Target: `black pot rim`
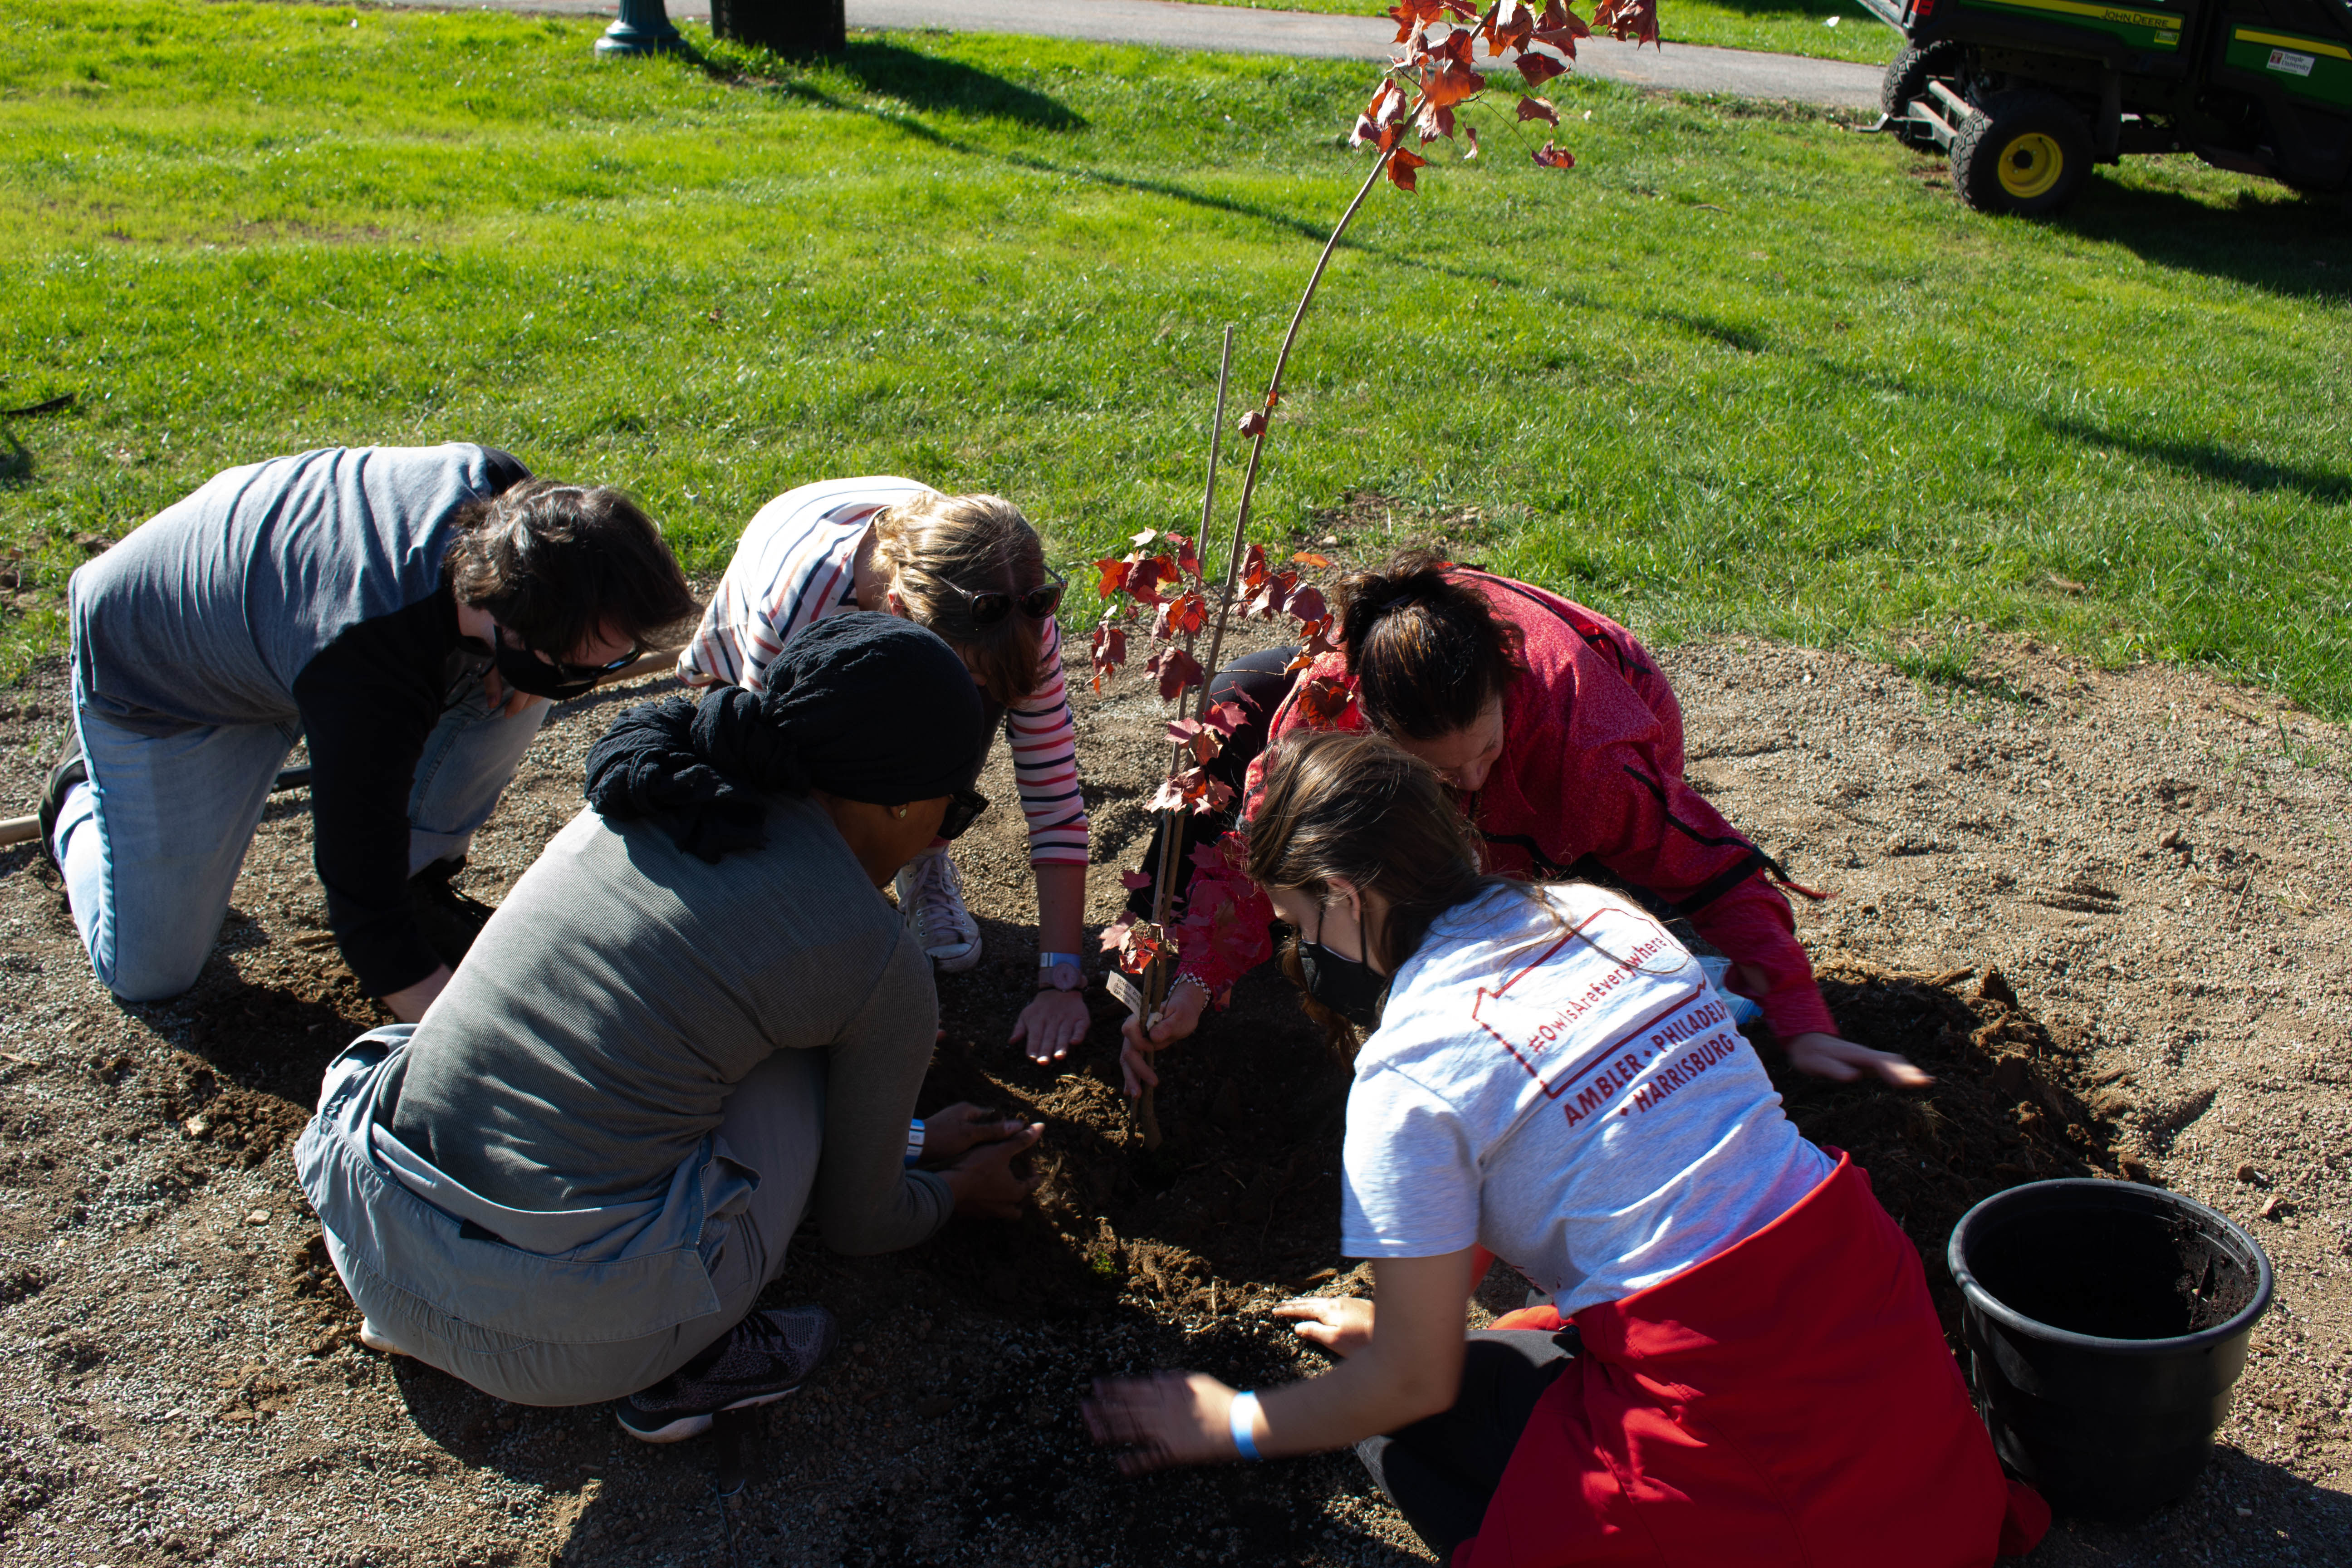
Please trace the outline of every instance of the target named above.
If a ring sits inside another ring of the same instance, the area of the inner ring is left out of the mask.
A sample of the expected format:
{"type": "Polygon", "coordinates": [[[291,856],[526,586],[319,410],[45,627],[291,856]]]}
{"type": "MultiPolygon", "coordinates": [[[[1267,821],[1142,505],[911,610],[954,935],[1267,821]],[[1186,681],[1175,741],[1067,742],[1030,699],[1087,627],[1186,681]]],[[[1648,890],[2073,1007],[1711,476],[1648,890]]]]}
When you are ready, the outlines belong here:
{"type": "Polygon", "coordinates": [[[2010,1331],[2048,1343],[2110,1355],[2155,1357],[2203,1352],[2251,1330],[2270,1306],[2273,1289],[2273,1268],[2264,1248],[2248,1232],[2217,1211],[2185,1195],[2137,1183],[2092,1178],[2065,1178],[2030,1183],[1988,1196],[1967,1212],[1956,1226],[1947,1245],[1947,1265],[1970,1306],[2010,1331]],[[2059,1328],[2017,1311],[1985,1289],[1965,1261],[1965,1244],[2002,1216],[2005,1210],[2023,1205],[2032,1194],[2050,1193],[2053,1188],[2103,1194],[2143,1194],[2157,1201],[2147,1205],[2151,1211],[2179,1205],[2223,1235],[2235,1238],[2254,1259],[2255,1290],[2248,1305],[2221,1324],[2188,1334],[2159,1339],[2122,1339],[2086,1334],[2059,1328]]]}

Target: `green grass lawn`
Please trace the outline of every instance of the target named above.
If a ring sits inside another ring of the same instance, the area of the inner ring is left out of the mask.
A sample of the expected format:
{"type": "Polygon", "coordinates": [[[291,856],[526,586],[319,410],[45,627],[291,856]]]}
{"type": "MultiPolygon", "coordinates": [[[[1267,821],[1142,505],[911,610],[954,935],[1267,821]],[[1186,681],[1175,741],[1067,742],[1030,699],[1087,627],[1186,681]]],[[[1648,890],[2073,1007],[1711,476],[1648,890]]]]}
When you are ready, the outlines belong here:
{"type": "MultiPolygon", "coordinates": [[[[1239,323],[1238,383],[1261,386],[1295,294],[1365,163],[1338,142],[1367,89],[1361,66],[928,34],[857,40],[841,66],[747,79],[732,63],[593,61],[593,21],[145,0],[29,0],[0,13],[0,409],[72,392],[68,412],[0,422],[0,549],[22,584],[4,627],[8,671],[61,641],[57,599],[83,533],[118,534],[225,465],[317,444],[473,438],[509,447],[542,472],[633,487],[698,569],[715,569],[765,498],[819,476],[889,471],[1015,497],[1067,563],[1196,514],[1219,329],[1239,323]]],[[[1265,538],[1322,537],[1353,495],[1352,547],[1477,507],[1457,551],[1559,586],[1659,637],[1733,627],[1831,644],[2022,627],[2105,658],[2202,660],[2341,715],[2352,711],[2351,253],[2338,210],[2176,158],[2103,173],[2065,224],[1984,219],[1955,205],[1935,163],[1832,122],[1573,81],[1553,82],[1574,171],[1533,168],[1525,139],[1489,110],[1482,158],[1423,170],[1421,195],[1376,192],[1327,280],[1293,367],[1260,495],[1265,538]]]]}
{"type": "MultiPolygon", "coordinates": [[[[1792,0],[1659,0],[1660,37],[1668,48],[1678,43],[1781,52],[1882,65],[1897,53],[1903,39],[1853,0],[1815,0],[1810,6],[1792,0]]],[[[1341,15],[1381,16],[1391,9],[1395,0],[1198,0],[1256,9],[1294,10],[1341,15]]],[[[1592,6],[1579,0],[1578,14],[1590,20],[1592,6]]]]}

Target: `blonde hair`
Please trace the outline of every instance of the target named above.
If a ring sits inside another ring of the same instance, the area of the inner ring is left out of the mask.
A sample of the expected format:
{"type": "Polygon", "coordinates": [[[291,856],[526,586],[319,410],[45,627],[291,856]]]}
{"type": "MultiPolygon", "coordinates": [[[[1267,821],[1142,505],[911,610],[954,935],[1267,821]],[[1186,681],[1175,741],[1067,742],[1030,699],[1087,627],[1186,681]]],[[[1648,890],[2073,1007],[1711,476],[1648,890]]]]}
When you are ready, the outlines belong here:
{"type": "Polygon", "coordinates": [[[1043,542],[1017,507],[994,494],[951,496],[928,491],[879,511],[873,520],[876,540],[873,562],[914,621],[934,632],[961,654],[988,697],[1009,707],[1044,682],[1044,623],[1031,618],[1016,605],[1002,619],[983,627],[975,626],[968,595],[998,592],[1020,596],[1046,582],[1043,542]]]}

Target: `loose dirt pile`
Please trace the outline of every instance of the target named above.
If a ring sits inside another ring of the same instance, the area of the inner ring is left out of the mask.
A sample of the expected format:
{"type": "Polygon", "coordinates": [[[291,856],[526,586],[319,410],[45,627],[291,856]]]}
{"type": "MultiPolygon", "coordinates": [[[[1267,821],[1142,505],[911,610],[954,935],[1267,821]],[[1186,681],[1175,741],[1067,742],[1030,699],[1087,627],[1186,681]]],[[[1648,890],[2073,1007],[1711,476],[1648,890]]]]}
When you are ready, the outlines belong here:
{"type": "MultiPolygon", "coordinates": [[[[433,1372],[365,1352],[285,1159],[328,1058],[379,1016],[334,957],[297,795],[264,823],[217,953],[188,997],[123,1009],[92,983],[37,850],[0,856],[0,1555],[19,1563],[1399,1563],[1426,1559],[1349,1458],[1119,1480],[1083,1436],[1074,1402],[1094,1375],[1181,1364],[1261,1384],[1313,1366],[1265,1309],[1291,1292],[1358,1290],[1364,1276],[1337,1252],[1338,1153],[1348,1079],[1277,978],[1255,975],[1200,1039],[1164,1058],[1163,1149],[1146,1154],[1118,1097],[1113,1005],[1069,1064],[1034,1068],[1005,1038],[1034,974],[1033,900],[1016,812],[990,813],[957,849],[988,959],[940,985],[948,1028],[923,1104],[982,1098],[1047,1121],[1040,1204],[1016,1225],[962,1225],[907,1255],[847,1260],[800,1245],[773,1300],[823,1300],[842,1316],[845,1349],[803,1395],[671,1450],[626,1441],[605,1413],[506,1407],[433,1372]]],[[[2327,1562],[2352,1534],[2343,1478],[2352,1385],[2352,921],[2343,911],[2352,752],[2340,731],[2198,677],[2152,670],[2098,676],[2022,645],[1995,649],[1963,689],[1917,688],[1877,665],[1783,647],[1718,641],[1664,658],[1685,700],[1695,782],[1831,901],[1798,915],[1847,1033],[1918,1060],[1938,1081],[1922,1095],[1776,1077],[1808,1135],[1851,1151],[1923,1254],[1948,1327],[1958,1306],[1940,1263],[1951,1223],[1987,1193],[2047,1174],[2123,1174],[2176,1185],[2248,1225],[2279,1265],[2279,1291],[2212,1470],[2195,1499],[2133,1532],[2062,1527],[2042,1563],[2327,1562]]],[[[1108,919],[1146,837],[1161,714],[1135,680],[1098,699],[1080,684],[1081,759],[1096,826],[1089,915],[1108,919]]],[[[650,687],[567,707],[534,749],[458,888],[491,906],[578,805],[579,758],[614,711],[650,687]]],[[[17,697],[0,787],[28,809],[64,728],[55,670],[17,697]]],[[[462,907],[435,914],[453,949],[472,923],[462,907]]],[[[1498,1274],[1480,1310],[1519,1304],[1498,1274]]],[[[983,788],[1012,797],[1003,759],[983,788]]]]}

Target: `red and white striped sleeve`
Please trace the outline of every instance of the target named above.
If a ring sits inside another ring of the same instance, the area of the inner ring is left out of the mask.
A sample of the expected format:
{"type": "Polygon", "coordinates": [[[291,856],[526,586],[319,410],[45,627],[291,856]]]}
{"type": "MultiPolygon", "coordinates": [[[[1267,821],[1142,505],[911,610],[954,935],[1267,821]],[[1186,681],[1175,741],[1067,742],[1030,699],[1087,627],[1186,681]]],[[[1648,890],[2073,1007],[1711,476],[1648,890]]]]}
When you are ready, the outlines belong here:
{"type": "Polygon", "coordinates": [[[825,616],[853,605],[850,599],[855,551],[872,513],[925,487],[893,476],[817,482],[787,491],[764,506],[747,527],[693,637],[680,653],[677,673],[688,685],[732,684],[762,690],[765,671],[792,636],[825,616]]]}
{"type": "Polygon", "coordinates": [[[1088,858],[1088,824],[1076,763],[1075,725],[1062,670],[1062,638],[1057,622],[1047,622],[1041,660],[1049,676],[1034,691],[1005,710],[1013,763],[1030,840],[1032,865],[1087,865],[1088,858]]]}

